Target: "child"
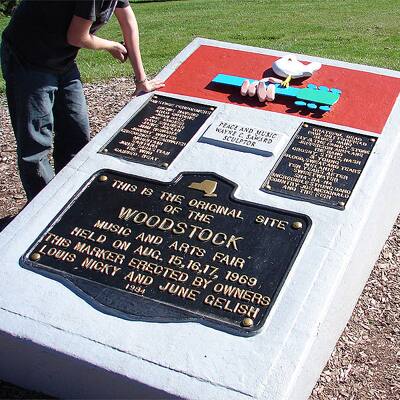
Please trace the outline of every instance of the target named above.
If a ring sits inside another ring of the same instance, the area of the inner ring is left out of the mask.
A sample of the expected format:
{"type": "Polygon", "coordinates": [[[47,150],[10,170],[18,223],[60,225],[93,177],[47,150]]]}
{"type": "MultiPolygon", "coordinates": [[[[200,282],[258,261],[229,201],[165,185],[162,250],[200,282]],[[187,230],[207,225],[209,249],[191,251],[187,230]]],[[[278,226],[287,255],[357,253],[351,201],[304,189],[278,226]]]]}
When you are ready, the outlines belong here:
{"type": "Polygon", "coordinates": [[[128,0],[55,0],[51,1],[37,0],[23,0],[16,10],[9,24],[3,33],[1,48],[1,66],[6,85],[6,93],[11,120],[17,143],[18,163],[21,180],[29,202],[54,176],[54,172],[49,162],[49,153],[53,145],[53,130],[54,132],[54,146],[53,153],[55,172],[60,171],[89,140],[89,127],[86,103],[83,93],[79,72],[75,60],[80,48],[108,51],[112,56],[122,62],[129,57],[135,76],[136,94],[155,90],[164,86],[162,81],[147,79],[141,59],[137,22],[128,0]],[[124,38],[124,45],[95,36],[95,32],[110,19],[115,12],[124,38]]]}

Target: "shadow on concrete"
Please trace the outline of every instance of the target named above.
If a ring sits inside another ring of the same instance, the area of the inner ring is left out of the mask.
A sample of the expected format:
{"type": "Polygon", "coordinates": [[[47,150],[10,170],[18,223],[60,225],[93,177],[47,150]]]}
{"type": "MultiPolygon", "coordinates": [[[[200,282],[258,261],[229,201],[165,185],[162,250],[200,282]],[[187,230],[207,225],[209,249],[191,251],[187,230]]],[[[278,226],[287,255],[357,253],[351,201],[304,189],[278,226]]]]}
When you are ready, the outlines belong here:
{"type": "Polygon", "coordinates": [[[53,399],[55,398],[40,393],[27,390],[13,385],[4,381],[0,381],[0,399],[53,399]]]}

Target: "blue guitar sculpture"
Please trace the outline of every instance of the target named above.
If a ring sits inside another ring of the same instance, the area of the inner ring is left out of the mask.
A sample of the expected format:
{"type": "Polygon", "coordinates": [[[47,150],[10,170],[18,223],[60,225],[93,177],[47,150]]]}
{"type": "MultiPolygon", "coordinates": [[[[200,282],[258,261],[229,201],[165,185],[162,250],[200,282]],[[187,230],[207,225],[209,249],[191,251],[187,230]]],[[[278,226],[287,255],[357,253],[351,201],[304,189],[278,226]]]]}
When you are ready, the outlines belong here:
{"type": "MultiPolygon", "coordinates": [[[[318,110],[322,112],[330,111],[332,106],[339,100],[341,94],[341,90],[324,86],[317,86],[313,84],[308,84],[306,88],[285,87],[277,83],[272,83],[275,87],[275,94],[295,98],[294,105],[301,107],[305,107],[314,111],[318,110]]],[[[246,79],[251,83],[257,82],[257,80],[223,74],[218,74],[211,82],[240,88],[246,79]]]]}

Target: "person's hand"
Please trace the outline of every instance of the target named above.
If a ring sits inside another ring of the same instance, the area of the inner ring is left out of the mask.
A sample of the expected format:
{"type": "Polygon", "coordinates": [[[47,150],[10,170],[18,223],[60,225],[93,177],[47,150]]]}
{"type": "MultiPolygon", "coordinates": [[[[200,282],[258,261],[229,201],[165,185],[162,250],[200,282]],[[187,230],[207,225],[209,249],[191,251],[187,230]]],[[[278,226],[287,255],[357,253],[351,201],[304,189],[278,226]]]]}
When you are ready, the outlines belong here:
{"type": "Polygon", "coordinates": [[[122,44],[117,42],[111,42],[110,46],[107,50],[113,57],[122,62],[124,62],[127,58],[127,51],[126,47],[122,44]]]}
{"type": "Polygon", "coordinates": [[[144,82],[140,82],[136,83],[136,88],[134,94],[136,96],[142,93],[147,93],[161,88],[165,86],[165,82],[157,79],[150,80],[146,79],[144,82]]]}

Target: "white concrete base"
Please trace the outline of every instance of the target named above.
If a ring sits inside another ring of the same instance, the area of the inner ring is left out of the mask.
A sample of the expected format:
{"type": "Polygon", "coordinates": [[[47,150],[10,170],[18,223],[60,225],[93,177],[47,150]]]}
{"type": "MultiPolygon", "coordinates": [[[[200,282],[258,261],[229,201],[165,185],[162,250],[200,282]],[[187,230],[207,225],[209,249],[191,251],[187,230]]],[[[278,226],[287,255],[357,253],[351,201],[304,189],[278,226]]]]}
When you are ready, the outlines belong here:
{"type": "MultiPolygon", "coordinates": [[[[37,197],[0,235],[0,253],[2,257],[0,272],[0,378],[25,387],[61,397],[112,398],[264,399],[283,400],[307,399],[352,311],[399,210],[400,198],[399,176],[400,166],[400,103],[398,99],[344,211],[279,197],[258,190],[281,154],[266,157],[198,142],[211,121],[200,129],[192,140],[167,170],[132,163],[96,153],[103,145],[147,99],[148,95],[133,100],[118,115],[37,197]],[[200,171],[215,172],[238,184],[235,194],[237,198],[308,215],[314,223],[260,334],[251,337],[239,337],[195,323],[154,323],[124,320],[98,311],[59,282],[22,268],[19,259],[79,187],[96,171],[106,168],[163,181],[171,181],[181,171],[200,171]]],[[[288,114],[279,114],[232,105],[190,98],[190,100],[217,106],[216,119],[240,121],[244,125],[257,125],[281,133],[287,143],[304,118],[288,114]]],[[[160,78],[167,78],[186,57],[202,44],[280,55],[276,52],[200,39],[196,39],[161,72],[160,78]]],[[[314,59],[321,62],[400,78],[400,73],[328,60],[314,59]]]]}
{"type": "Polygon", "coordinates": [[[87,399],[114,398],[167,399],[173,399],[177,397],[160,390],[155,389],[122,375],[115,373],[104,368],[100,368],[77,358],[67,356],[61,353],[39,345],[29,340],[2,333],[0,337],[1,358],[0,373],[3,380],[28,389],[40,392],[46,391],[47,393],[60,398],[83,398],[87,399]]]}

